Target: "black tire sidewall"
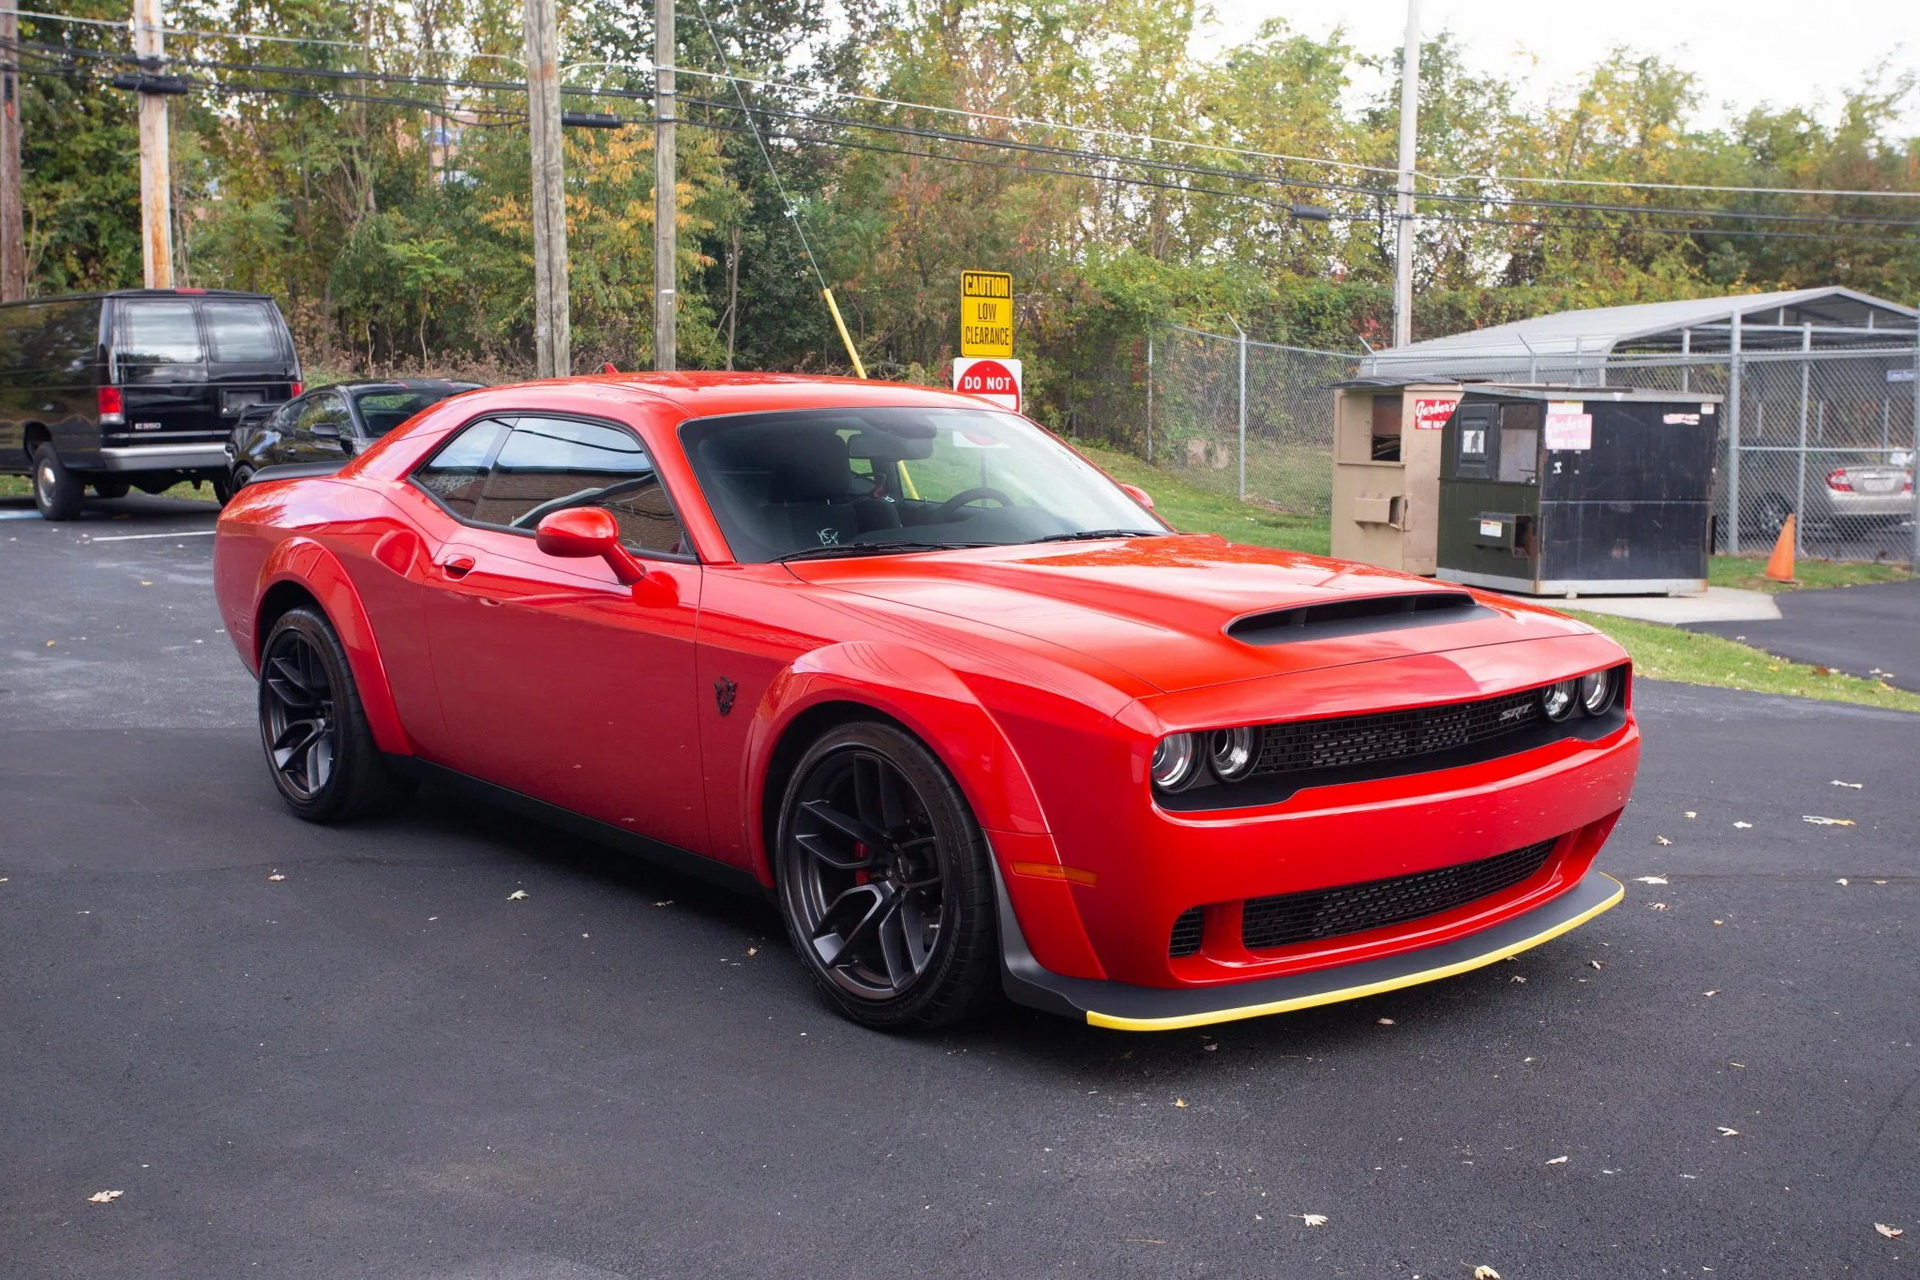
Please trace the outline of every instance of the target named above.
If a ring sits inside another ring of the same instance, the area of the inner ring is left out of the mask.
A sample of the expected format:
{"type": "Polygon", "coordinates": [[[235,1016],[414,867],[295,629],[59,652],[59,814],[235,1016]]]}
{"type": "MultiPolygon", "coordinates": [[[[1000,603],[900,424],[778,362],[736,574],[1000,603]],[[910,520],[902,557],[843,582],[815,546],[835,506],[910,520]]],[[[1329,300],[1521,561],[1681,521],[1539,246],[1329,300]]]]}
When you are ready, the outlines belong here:
{"type": "Polygon", "coordinates": [[[66,468],[51,443],[42,443],[34,450],[32,484],[36,506],[44,519],[57,521],[74,519],[79,515],[84,494],[84,481],[82,477],[66,468]]]}
{"type": "Polygon", "coordinates": [[[914,737],[890,723],[862,720],[836,726],[815,741],[795,766],[782,799],[773,855],[777,905],[795,952],[829,1002],[851,1020],[869,1027],[892,1030],[926,1029],[958,1022],[990,1004],[998,990],[999,954],[994,885],[988,843],[962,793],[938,758],[914,737]],[[804,855],[790,838],[800,793],[809,776],[836,754],[857,749],[882,755],[908,778],[926,804],[938,841],[943,877],[943,919],[933,958],[926,971],[902,994],[878,1000],[856,995],[835,982],[818,960],[808,937],[805,912],[792,870],[796,860],[804,855]]]}
{"type": "Polygon", "coordinates": [[[347,655],[329,623],[316,609],[302,606],[284,613],[275,623],[261,649],[262,666],[257,705],[262,745],[277,792],[293,814],[307,821],[322,823],[341,821],[379,810],[401,790],[375,743],[362,706],[347,655]],[[334,769],[326,784],[311,796],[302,798],[289,791],[271,760],[272,741],[267,718],[266,662],[279,638],[290,631],[297,632],[317,651],[332,689],[336,735],[334,769]]]}

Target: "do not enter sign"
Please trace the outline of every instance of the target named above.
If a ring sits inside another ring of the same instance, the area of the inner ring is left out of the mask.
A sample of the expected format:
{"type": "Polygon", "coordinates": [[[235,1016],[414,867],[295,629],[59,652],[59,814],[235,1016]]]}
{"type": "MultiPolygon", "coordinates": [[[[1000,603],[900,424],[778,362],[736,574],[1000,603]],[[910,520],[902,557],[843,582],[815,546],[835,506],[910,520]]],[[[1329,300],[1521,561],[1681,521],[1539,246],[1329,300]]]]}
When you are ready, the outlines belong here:
{"type": "Polygon", "coordinates": [[[980,397],[1010,411],[1020,412],[1022,399],[1022,361],[1011,358],[957,358],[954,363],[954,389],[958,392],[980,397]]]}

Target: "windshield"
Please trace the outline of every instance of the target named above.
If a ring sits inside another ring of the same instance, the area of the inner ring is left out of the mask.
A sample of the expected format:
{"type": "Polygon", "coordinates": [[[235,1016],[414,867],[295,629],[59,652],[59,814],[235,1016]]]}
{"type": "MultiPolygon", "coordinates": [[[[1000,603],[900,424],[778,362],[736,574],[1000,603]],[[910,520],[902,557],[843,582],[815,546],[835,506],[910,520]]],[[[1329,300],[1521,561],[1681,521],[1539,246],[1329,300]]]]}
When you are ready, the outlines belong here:
{"type": "Polygon", "coordinates": [[[1164,534],[1166,528],[1111,481],[1040,428],[1018,416],[991,410],[886,408],[758,414],[685,423],[681,439],[710,506],[738,561],[761,562],[804,555],[860,554],[1021,543],[1101,533],[1119,536],[1164,534]]]}
{"type": "Polygon", "coordinates": [[[354,396],[366,434],[370,437],[381,437],[417,413],[466,387],[458,387],[445,390],[393,389],[364,392],[354,396]]]}

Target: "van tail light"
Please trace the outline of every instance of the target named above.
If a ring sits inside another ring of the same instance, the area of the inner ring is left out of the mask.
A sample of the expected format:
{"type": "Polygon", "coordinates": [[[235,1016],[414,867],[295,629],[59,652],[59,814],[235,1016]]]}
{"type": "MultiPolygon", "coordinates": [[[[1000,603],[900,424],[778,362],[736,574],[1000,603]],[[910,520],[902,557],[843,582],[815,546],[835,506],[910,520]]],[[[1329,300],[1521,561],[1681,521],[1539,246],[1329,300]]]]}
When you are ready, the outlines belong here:
{"type": "Polygon", "coordinates": [[[97,402],[98,418],[101,423],[107,425],[124,424],[124,400],[120,387],[103,386],[97,389],[97,402]]]}
{"type": "Polygon", "coordinates": [[[1902,493],[1913,493],[1915,489],[1913,472],[1907,472],[1902,489],[1902,493]]]}
{"type": "Polygon", "coordinates": [[[1849,475],[1845,468],[1833,470],[1826,478],[1826,485],[1835,492],[1848,493],[1853,492],[1853,486],[1849,475]]]}
{"type": "Polygon", "coordinates": [[[297,397],[304,393],[304,383],[300,381],[295,381],[290,384],[290,389],[289,398],[297,397]]]}

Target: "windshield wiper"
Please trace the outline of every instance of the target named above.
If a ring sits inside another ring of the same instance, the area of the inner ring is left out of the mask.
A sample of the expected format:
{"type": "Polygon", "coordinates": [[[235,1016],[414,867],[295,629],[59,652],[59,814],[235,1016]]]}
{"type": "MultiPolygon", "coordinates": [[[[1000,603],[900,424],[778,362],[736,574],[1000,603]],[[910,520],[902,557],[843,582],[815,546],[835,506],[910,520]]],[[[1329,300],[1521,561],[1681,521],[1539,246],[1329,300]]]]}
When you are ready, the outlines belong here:
{"type": "Polygon", "coordinates": [[[866,543],[833,544],[807,548],[773,557],[772,564],[798,560],[843,557],[878,553],[975,548],[999,544],[971,542],[967,543],[955,543],[902,540],[890,540],[866,543]]]}
{"type": "Polygon", "coordinates": [[[1132,537],[1153,537],[1166,536],[1163,532],[1135,529],[1095,529],[1049,535],[1030,540],[1035,543],[1043,543],[1101,539],[1132,537]]]}

